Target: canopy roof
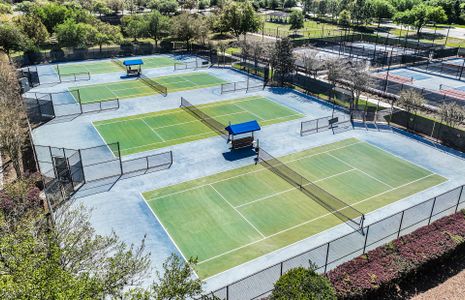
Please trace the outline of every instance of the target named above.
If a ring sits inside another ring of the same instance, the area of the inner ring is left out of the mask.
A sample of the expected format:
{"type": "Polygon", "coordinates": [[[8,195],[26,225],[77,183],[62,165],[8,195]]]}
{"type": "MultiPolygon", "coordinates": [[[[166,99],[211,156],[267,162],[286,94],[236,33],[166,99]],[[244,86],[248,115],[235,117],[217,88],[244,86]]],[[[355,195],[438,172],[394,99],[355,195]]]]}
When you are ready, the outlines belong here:
{"type": "Polygon", "coordinates": [[[141,59],[132,59],[130,60],[125,60],[123,63],[123,65],[128,66],[142,65],[143,64],[143,60],[141,59]]]}
{"type": "Polygon", "coordinates": [[[247,133],[261,130],[260,126],[256,120],[252,120],[254,121],[250,121],[242,123],[230,125],[225,128],[229,133],[230,134],[235,135],[247,133]]]}

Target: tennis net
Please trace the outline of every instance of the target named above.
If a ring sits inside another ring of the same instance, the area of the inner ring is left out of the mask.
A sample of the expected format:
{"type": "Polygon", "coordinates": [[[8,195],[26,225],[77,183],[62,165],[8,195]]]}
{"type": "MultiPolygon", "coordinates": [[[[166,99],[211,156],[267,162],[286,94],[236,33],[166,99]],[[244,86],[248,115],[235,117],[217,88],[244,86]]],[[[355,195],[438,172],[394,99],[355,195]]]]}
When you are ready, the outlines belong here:
{"type": "Polygon", "coordinates": [[[363,213],[316,185],[292,169],[282,162],[265,151],[261,148],[259,148],[259,160],[262,165],[285,180],[332,213],[341,220],[358,229],[363,229],[364,221],[365,217],[363,213]]]}
{"type": "Polygon", "coordinates": [[[139,78],[140,78],[140,80],[155,91],[165,96],[167,96],[168,92],[167,87],[151,79],[150,79],[144,75],[141,74],[139,78]]]}
{"type": "Polygon", "coordinates": [[[126,68],[120,60],[113,58],[112,57],[111,62],[115,64],[119,67],[124,70],[126,70],[126,68]]]}
{"type": "Polygon", "coordinates": [[[213,130],[217,132],[218,134],[226,139],[228,138],[228,136],[224,125],[219,122],[200,110],[183,97],[181,97],[181,107],[188,111],[190,113],[195,117],[202,121],[202,122],[213,130]]]}

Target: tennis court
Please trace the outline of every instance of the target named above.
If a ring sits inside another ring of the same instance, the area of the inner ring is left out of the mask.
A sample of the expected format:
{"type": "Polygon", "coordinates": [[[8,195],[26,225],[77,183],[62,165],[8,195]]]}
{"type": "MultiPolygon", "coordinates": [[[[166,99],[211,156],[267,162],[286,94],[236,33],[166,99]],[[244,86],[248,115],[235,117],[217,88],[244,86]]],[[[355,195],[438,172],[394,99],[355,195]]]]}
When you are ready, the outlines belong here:
{"type": "MultiPolygon", "coordinates": [[[[81,63],[63,64],[57,66],[57,72],[59,68],[59,73],[64,76],[73,74],[77,73],[88,72],[91,74],[101,74],[117,72],[121,72],[123,69],[122,64],[122,60],[112,61],[107,60],[105,61],[101,61],[86,63],[81,63]]],[[[143,60],[144,63],[142,67],[145,69],[159,68],[162,67],[172,66],[177,60],[173,58],[167,57],[160,56],[156,57],[144,57],[143,60]]]]}
{"type": "MultiPolygon", "coordinates": [[[[120,141],[121,154],[126,155],[160,148],[210,137],[218,134],[183,108],[170,110],[95,122],[93,124],[107,144],[120,141]]],[[[230,122],[235,123],[253,120],[257,120],[263,126],[295,119],[303,117],[305,115],[261,96],[253,96],[197,106],[201,110],[225,126],[230,122]]]]}
{"type": "MultiPolygon", "coordinates": [[[[129,80],[107,83],[83,86],[71,89],[70,90],[76,99],[80,99],[82,103],[88,103],[111,100],[116,98],[123,99],[139,97],[153,95],[157,93],[154,89],[139,79],[137,80],[129,80]]],[[[196,72],[194,73],[188,73],[165,76],[157,77],[152,79],[167,88],[169,92],[173,92],[210,87],[218,85],[227,82],[206,72],[196,72]]]]}
{"type": "MultiPolygon", "coordinates": [[[[252,165],[152,191],[142,194],[157,219],[162,225],[184,257],[198,257],[197,273],[203,279],[326,230],[342,222],[338,217],[267,168],[260,164],[252,165]]],[[[352,138],[282,157],[281,161],[320,187],[362,212],[366,213],[444,182],[446,179],[365,142],[352,138]]]]}

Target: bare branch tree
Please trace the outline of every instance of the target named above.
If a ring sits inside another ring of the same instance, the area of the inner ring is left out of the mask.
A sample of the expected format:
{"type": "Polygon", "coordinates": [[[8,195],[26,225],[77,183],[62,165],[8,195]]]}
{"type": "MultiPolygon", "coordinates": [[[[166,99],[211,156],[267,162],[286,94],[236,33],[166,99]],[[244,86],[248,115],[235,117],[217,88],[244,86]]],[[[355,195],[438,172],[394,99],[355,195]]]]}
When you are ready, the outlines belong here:
{"type": "Polygon", "coordinates": [[[369,69],[369,64],[365,61],[358,60],[356,61],[352,61],[349,70],[349,80],[353,83],[348,86],[352,94],[352,98],[351,109],[357,108],[361,93],[367,88],[373,85],[373,81],[369,69]]]}
{"type": "Polygon", "coordinates": [[[337,82],[338,82],[343,79],[347,79],[349,75],[349,73],[347,67],[346,61],[339,58],[333,58],[335,59],[326,60],[325,65],[328,71],[327,78],[327,79],[331,85],[330,99],[334,98],[333,97],[335,87],[336,89],[337,82]]]}
{"type": "Polygon", "coordinates": [[[309,50],[299,56],[302,61],[307,74],[311,75],[313,78],[317,78],[318,72],[324,68],[325,63],[322,59],[318,57],[318,52],[314,50],[309,50]]]}
{"type": "MultiPolygon", "coordinates": [[[[399,96],[399,100],[397,102],[399,106],[403,108],[409,113],[414,115],[414,117],[413,121],[415,121],[415,119],[419,110],[424,106],[425,102],[425,100],[421,94],[416,91],[411,89],[407,89],[402,91],[399,96]]],[[[408,130],[410,127],[410,117],[408,117],[407,126],[408,130]]]]}
{"type": "Polygon", "coordinates": [[[0,150],[9,157],[15,170],[17,177],[22,177],[22,149],[27,137],[27,129],[19,86],[14,66],[6,63],[0,63],[0,150]]]}
{"type": "Polygon", "coordinates": [[[465,121],[465,111],[464,107],[459,105],[455,102],[447,103],[445,102],[440,105],[439,110],[439,114],[441,115],[441,119],[448,125],[452,127],[455,127],[459,125],[465,121]]]}

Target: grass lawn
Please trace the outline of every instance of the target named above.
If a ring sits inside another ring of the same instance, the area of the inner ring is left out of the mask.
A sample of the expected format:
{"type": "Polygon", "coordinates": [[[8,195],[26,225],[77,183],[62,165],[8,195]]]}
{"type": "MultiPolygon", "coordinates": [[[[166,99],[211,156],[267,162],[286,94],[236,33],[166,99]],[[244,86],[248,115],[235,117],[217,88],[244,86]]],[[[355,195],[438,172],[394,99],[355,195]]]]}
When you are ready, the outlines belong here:
{"type": "MultiPolygon", "coordinates": [[[[122,99],[132,98],[153,95],[157,93],[157,92],[140,80],[125,80],[116,82],[82,86],[70,89],[70,92],[74,95],[76,99],[80,98],[82,103],[88,103],[112,100],[117,98],[122,99]]],[[[185,73],[174,75],[164,76],[153,78],[153,80],[168,88],[168,93],[194,89],[204,88],[218,85],[227,82],[206,72],[196,72],[194,73],[185,73]]]]}
{"type": "MultiPolygon", "coordinates": [[[[207,278],[218,273],[294,243],[330,228],[342,222],[339,218],[268,169],[259,164],[252,165],[175,185],[143,193],[144,198],[156,217],[185,257],[198,257],[199,262],[195,269],[201,278],[207,278]]],[[[289,166],[317,185],[363,213],[367,213],[441,183],[447,179],[406,161],[365,142],[352,138],[289,155],[281,158],[289,166]]]]}
{"type": "MultiPolygon", "coordinates": [[[[126,155],[160,148],[214,136],[218,135],[202,122],[183,109],[175,109],[165,111],[94,122],[94,125],[107,144],[120,142],[121,154],[126,155]]],[[[243,98],[196,106],[201,110],[215,119],[226,127],[230,122],[235,123],[256,120],[263,126],[295,119],[305,116],[293,110],[261,96],[243,98]]]]}

